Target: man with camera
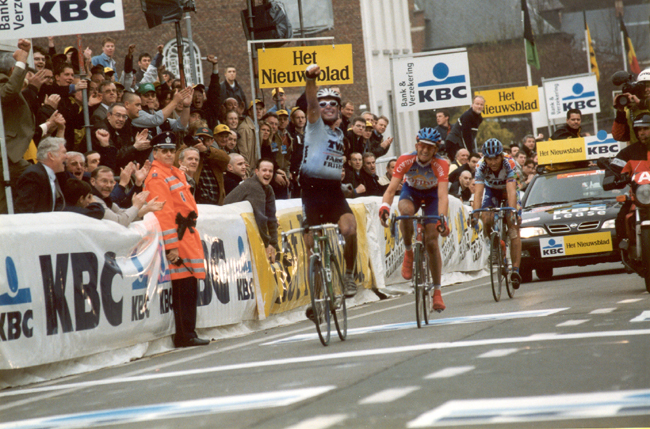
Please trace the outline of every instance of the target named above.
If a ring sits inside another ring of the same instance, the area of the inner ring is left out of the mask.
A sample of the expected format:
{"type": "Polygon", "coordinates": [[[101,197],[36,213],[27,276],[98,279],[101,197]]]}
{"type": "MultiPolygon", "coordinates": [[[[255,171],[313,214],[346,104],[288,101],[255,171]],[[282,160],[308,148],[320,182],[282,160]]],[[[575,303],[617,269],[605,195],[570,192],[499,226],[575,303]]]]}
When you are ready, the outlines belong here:
{"type": "Polygon", "coordinates": [[[648,102],[650,95],[650,68],[642,71],[634,82],[633,75],[627,72],[623,71],[616,72],[612,78],[612,82],[616,85],[622,85],[622,89],[623,93],[618,95],[614,100],[614,107],[617,111],[616,118],[612,130],[613,137],[618,141],[629,142],[631,145],[639,141],[637,134],[633,130],[634,122],[646,114],[650,114],[650,106],[648,102]]]}

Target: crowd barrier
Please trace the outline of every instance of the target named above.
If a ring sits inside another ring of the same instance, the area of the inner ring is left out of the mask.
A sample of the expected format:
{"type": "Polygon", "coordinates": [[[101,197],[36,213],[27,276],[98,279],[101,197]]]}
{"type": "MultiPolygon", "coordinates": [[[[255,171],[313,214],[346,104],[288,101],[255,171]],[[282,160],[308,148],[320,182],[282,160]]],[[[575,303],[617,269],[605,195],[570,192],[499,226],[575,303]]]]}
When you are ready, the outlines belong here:
{"type": "MultiPolygon", "coordinates": [[[[8,371],[64,361],[132,346],[170,336],[175,331],[171,303],[171,286],[159,225],[153,213],[127,228],[110,221],[100,221],[72,213],[56,213],[0,216],[0,379],[8,371]]],[[[197,328],[212,328],[265,318],[299,308],[309,302],[303,241],[299,235],[291,236],[289,251],[272,264],[267,260],[250,205],[245,202],[221,207],[200,205],[197,227],[201,235],[206,262],[207,277],[199,283],[197,328]]],[[[359,284],[366,289],[383,289],[386,279],[400,267],[404,249],[400,236],[392,237],[388,229],[382,227],[378,218],[379,196],[349,200],[358,225],[358,255],[354,274],[359,284]]],[[[450,196],[450,237],[441,240],[442,255],[445,266],[443,284],[453,283],[458,272],[477,271],[483,267],[487,257],[483,242],[472,228],[466,228],[468,208],[450,196]]],[[[299,227],[302,218],[300,200],[279,200],[277,206],[280,232],[299,227]]],[[[335,250],[342,259],[342,249],[337,245],[335,250]]]]}

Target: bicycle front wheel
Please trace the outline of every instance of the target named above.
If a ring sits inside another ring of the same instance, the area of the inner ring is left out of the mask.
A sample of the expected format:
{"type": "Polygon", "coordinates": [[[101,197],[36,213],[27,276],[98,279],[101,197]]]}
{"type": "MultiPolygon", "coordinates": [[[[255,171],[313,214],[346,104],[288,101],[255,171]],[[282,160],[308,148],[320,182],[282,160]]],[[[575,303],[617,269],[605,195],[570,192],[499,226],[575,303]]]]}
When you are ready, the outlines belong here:
{"type": "Polygon", "coordinates": [[[317,255],[311,255],[309,266],[309,287],[311,296],[312,308],[317,332],[321,343],[325,346],[329,344],[331,327],[330,320],[330,316],[329,299],[325,291],[326,286],[324,272],[321,261],[317,255]]]}
{"type": "Polygon", "coordinates": [[[500,301],[502,285],[502,270],[503,262],[499,234],[493,231],[490,237],[490,258],[489,262],[490,268],[490,276],[493,296],[496,302],[500,301]]]}
{"type": "Polygon", "coordinates": [[[423,283],[420,288],[422,292],[422,311],[425,324],[429,325],[429,316],[431,309],[431,291],[427,289],[431,282],[431,277],[429,269],[429,257],[425,250],[423,253],[423,258],[422,269],[424,274],[423,277],[423,283]]]}
{"type": "Polygon", "coordinates": [[[512,282],[510,278],[510,273],[512,273],[512,261],[510,257],[510,245],[508,237],[503,237],[506,244],[506,248],[504,258],[504,279],[506,286],[506,290],[509,298],[513,299],[515,294],[515,290],[512,285],[512,282]]]}
{"type": "Polygon", "coordinates": [[[423,285],[426,280],[424,276],[425,273],[422,269],[424,255],[424,251],[422,243],[414,243],[414,255],[413,278],[415,301],[415,310],[417,327],[421,328],[425,310],[424,307],[423,291],[424,289],[423,285]]]}
{"type": "Polygon", "coordinates": [[[339,337],[343,342],[347,336],[347,312],[346,301],[344,293],[344,283],[341,269],[337,259],[334,255],[331,254],[330,265],[332,276],[332,299],[331,312],[333,316],[336,328],[339,337]]]}

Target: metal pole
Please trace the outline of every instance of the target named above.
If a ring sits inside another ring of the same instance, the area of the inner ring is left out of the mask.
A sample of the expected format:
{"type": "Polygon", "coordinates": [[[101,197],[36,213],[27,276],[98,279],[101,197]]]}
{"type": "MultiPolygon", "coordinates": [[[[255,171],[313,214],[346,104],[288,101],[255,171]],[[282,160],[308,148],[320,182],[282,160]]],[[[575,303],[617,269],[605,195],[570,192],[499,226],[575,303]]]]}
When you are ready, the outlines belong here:
{"type": "Polygon", "coordinates": [[[624,69],[627,73],[628,70],[628,68],[627,53],[625,47],[625,39],[623,31],[621,31],[621,41],[622,47],[623,61],[624,69]]]}
{"type": "MultiPolygon", "coordinates": [[[[299,19],[300,25],[300,36],[302,37],[306,36],[304,34],[304,26],[303,15],[302,4],[302,0],[298,0],[299,19]]],[[[302,46],[306,46],[304,41],[300,44],[302,44],[302,46]]]]}
{"type": "Polygon", "coordinates": [[[181,28],[180,21],[176,21],[175,24],[176,37],[177,47],[178,65],[179,69],[179,77],[181,81],[182,88],[187,86],[184,69],[183,60],[183,46],[182,33],[181,28]]]}
{"type": "MultiPolygon", "coordinates": [[[[591,47],[589,43],[588,31],[588,27],[586,17],[586,11],[583,11],[583,16],[585,31],[585,46],[586,54],[587,58],[588,72],[593,73],[591,69],[591,62],[590,49],[591,47]]],[[[592,118],[593,116],[594,135],[597,135],[598,131],[597,124],[597,117],[596,113],[592,113],[592,118]]]]}
{"type": "MultiPolygon", "coordinates": [[[[88,93],[87,89],[82,90],[83,98],[84,125],[87,147],[87,151],[92,151],[91,131],[91,127],[89,117],[89,110],[87,97],[88,93]]],[[[80,77],[83,79],[86,75],[84,64],[85,63],[82,50],[81,36],[77,34],[77,44],[78,56],[80,68],[80,77]]],[[[114,71],[116,74],[117,72],[115,69],[114,71]]]]}
{"type": "MultiPolygon", "coordinates": [[[[252,45],[249,40],[248,46],[249,60],[250,81],[252,100],[253,117],[255,129],[256,155],[257,159],[261,159],[261,144],[260,140],[256,104],[256,82],[254,72],[254,60],[256,56],[256,50],[252,49],[252,45]]],[[[254,33],[254,21],[252,1],[251,0],[247,0],[250,40],[255,40],[254,33]]]]}
{"type": "Polygon", "coordinates": [[[189,42],[189,53],[191,64],[190,68],[192,80],[192,84],[198,84],[199,82],[197,76],[195,55],[194,54],[192,34],[191,20],[190,13],[186,12],[184,17],[186,24],[187,33],[187,37],[189,42]]]}
{"type": "MultiPolygon", "coordinates": [[[[4,186],[5,190],[7,206],[9,214],[14,214],[14,210],[11,186],[10,183],[10,174],[8,160],[4,125],[4,121],[2,113],[2,109],[0,107],[0,143],[1,155],[2,161],[4,186]]],[[[1,105],[1,99],[0,102],[1,105]]]]}

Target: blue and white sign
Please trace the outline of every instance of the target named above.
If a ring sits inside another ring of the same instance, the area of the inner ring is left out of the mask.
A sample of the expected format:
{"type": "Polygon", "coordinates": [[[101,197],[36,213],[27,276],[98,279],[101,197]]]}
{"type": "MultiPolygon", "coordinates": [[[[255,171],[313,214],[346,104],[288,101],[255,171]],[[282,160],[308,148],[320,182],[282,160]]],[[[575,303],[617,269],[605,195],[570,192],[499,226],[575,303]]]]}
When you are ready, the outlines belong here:
{"type": "Polygon", "coordinates": [[[611,134],[609,134],[604,130],[599,130],[596,136],[592,136],[584,137],[587,153],[586,159],[598,159],[601,157],[615,157],[621,149],[621,143],[615,140],[611,134]]]}
{"type": "Polygon", "coordinates": [[[470,105],[472,97],[467,53],[463,51],[454,53],[440,54],[433,53],[430,55],[424,56],[393,59],[393,86],[395,100],[398,112],[413,111],[470,105]]]}
{"type": "Polygon", "coordinates": [[[582,115],[596,113],[600,112],[599,96],[596,76],[592,74],[549,80],[545,80],[543,84],[547,109],[548,119],[566,119],[566,113],[571,109],[579,109],[582,115]]]}
{"type": "Polygon", "coordinates": [[[564,241],[564,237],[555,237],[551,238],[540,238],[540,251],[542,258],[564,256],[565,254],[564,241]]]}

